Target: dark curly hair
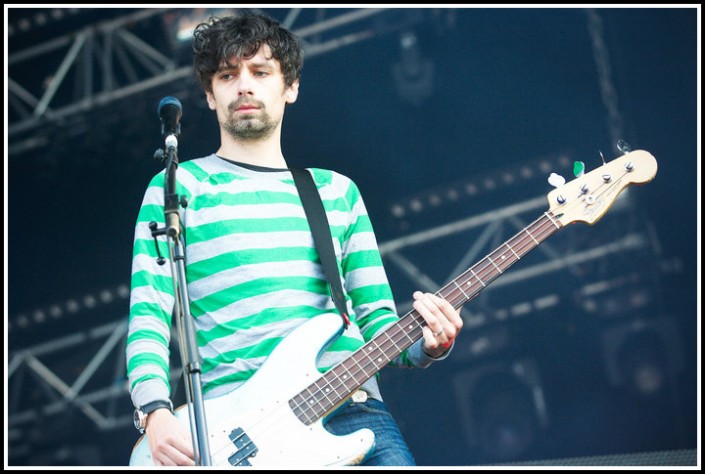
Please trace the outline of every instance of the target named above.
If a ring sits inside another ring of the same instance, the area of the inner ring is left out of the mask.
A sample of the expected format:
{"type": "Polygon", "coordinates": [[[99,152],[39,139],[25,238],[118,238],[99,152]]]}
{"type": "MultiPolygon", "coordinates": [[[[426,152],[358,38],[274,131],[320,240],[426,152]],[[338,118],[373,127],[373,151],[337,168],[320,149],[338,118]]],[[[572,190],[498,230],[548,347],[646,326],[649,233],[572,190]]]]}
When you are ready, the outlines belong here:
{"type": "Polygon", "coordinates": [[[193,35],[194,67],[196,78],[206,92],[212,92],[211,78],[221,67],[222,63],[232,66],[229,60],[233,58],[252,58],[264,43],[270,46],[273,58],[279,61],[286,86],[290,86],[300,78],[304,54],[301,39],[285,28],[276,20],[262,13],[243,11],[234,16],[228,16],[220,18],[212,17],[207,21],[196,26],[193,35]]]}

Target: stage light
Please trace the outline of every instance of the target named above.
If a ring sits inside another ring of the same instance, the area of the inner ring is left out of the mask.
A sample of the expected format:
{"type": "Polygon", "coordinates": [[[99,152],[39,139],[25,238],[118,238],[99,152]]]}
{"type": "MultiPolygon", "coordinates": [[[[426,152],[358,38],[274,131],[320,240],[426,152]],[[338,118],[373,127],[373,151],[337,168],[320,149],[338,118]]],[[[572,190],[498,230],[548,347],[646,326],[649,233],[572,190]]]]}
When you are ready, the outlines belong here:
{"type": "Polygon", "coordinates": [[[46,315],[44,311],[42,310],[35,310],[33,314],[33,318],[36,324],[37,323],[42,323],[46,320],[46,315]]]}
{"type": "Polygon", "coordinates": [[[28,315],[23,313],[10,318],[12,323],[8,325],[8,331],[15,329],[13,328],[23,329],[28,327],[33,324],[38,325],[47,323],[69,314],[76,314],[83,310],[93,310],[101,304],[107,305],[116,302],[117,300],[129,298],[130,290],[128,284],[122,284],[113,289],[106,288],[98,292],[97,296],[93,294],[86,294],[79,298],[71,298],[62,303],[55,303],[47,305],[45,308],[37,308],[31,311],[28,315]]]}
{"type": "Polygon", "coordinates": [[[49,314],[54,318],[58,318],[62,316],[63,315],[63,311],[59,305],[57,304],[52,304],[49,310],[49,314]]]}
{"type": "MultiPolygon", "coordinates": [[[[536,178],[548,177],[551,172],[563,169],[571,165],[572,161],[569,156],[561,154],[551,157],[542,157],[529,164],[522,165],[519,169],[513,167],[504,169],[481,176],[477,176],[464,180],[447,183],[392,203],[389,208],[389,212],[395,218],[400,219],[407,218],[409,213],[419,214],[427,210],[439,208],[445,205],[454,205],[465,199],[477,196],[483,193],[494,193],[536,178]]],[[[544,180],[542,186],[546,185],[544,180]]]]}
{"type": "Polygon", "coordinates": [[[400,60],[393,65],[392,70],[397,92],[401,99],[414,105],[420,105],[425,100],[433,95],[434,89],[433,85],[435,72],[435,66],[429,59],[422,57],[418,44],[418,39],[415,33],[408,31],[400,35],[400,60]]]}
{"type": "Polygon", "coordinates": [[[179,9],[165,13],[163,16],[163,20],[166,30],[170,32],[170,36],[175,42],[176,47],[191,42],[194,29],[198,24],[206,22],[212,17],[218,17],[233,14],[233,10],[221,8],[195,8],[191,9],[179,9]]]}

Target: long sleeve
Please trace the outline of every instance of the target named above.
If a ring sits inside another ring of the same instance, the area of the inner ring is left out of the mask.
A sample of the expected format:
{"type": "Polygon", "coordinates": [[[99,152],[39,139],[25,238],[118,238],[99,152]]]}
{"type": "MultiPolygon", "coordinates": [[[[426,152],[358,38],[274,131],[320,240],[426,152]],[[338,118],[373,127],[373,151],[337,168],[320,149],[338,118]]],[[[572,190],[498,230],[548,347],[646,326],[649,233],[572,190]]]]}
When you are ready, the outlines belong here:
{"type": "MultiPolygon", "coordinates": [[[[128,379],[133,403],[137,406],[158,399],[168,399],[170,391],[169,380],[169,344],[174,295],[173,281],[169,264],[158,265],[156,249],[149,225],[152,221],[156,222],[160,227],[164,227],[164,190],[163,186],[164,172],[153,178],[146,191],[139,212],[135,228],[132,263],[130,307],[127,345],[126,350],[128,379]]],[[[168,249],[165,237],[158,238],[161,255],[168,259],[168,249]]]]}
{"type": "MultiPolygon", "coordinates": [[[[400,319],[397,313],[391,288],[385,270],[372,224],[359,189],[351,180],[345,197],[350,207],[348,227],[344,237],[342,266],[346,291],[350,296],[355,317],[365,342],[369,340],[400,319]]],[[[442,358],[431,358],[422,350],[422,339],[413,344],[390,362],[390,366],[404,368],[425,368],[435,361],[444,359],[450,351],[446,352],[442,358]]]]}

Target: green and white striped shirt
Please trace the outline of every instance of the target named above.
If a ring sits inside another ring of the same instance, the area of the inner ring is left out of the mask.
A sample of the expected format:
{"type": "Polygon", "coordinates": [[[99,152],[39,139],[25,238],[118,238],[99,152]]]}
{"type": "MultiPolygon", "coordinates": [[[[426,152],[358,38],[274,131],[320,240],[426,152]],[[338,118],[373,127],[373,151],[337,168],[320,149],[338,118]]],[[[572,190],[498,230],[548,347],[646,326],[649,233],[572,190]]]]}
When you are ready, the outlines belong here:
{"type": "MultiPolygon", "coordinates": [[[[278,343],[304,321],[324,313],[336,312],[292,175],[288,170],[248,167],[211,155],[181,163],[177,171],[177,193],[188,198],[188,207],[180,209],[190,310],[195,323],[202,366],[201,378],[204,397],[215,397],[235,389],[253,375],[278,343]]],[[[344,359],[381,331],[398,320],[392,295],[370,220],[358,188],[352,180],[336,172],[320,169],[311,169],[329,221],[336,255],[344,286],[351,324],[327,349],[318,360],[319,369],[326,370],[344,359]]],[[[174,288],[170,264],[158,265],[155,246],[149,225],[152,220],[164,226],[164,170],[153,178],[146,191],[138,217],[135,231],[127,349],[127,371],[133,403],[138,407],[155,399],[169,399],[169,342],[174,302],[174,288]]],[[[432,362],[418,341],[390,364],[401,367],[425,367],[432,362]]],[[[374,398],[382,399],[374,377],[363,386],[374,398]]],[[[169,255],[166,238],[158,237],[161,255],[169,255]]]]}

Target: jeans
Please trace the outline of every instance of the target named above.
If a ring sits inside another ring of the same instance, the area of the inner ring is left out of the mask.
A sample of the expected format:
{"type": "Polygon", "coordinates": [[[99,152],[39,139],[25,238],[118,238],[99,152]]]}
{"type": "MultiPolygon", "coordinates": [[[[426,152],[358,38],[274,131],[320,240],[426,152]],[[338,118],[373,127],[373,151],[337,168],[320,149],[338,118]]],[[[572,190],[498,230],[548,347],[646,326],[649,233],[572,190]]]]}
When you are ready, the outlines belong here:
{"type": "Polygon", "coordinates": [[[364,403],[356,403],[352,402],[338,410],[325,424],[326,429],[333,434],[338,435],[348,434],[363,428],[370,428],[375,433],[375,448],[362,464],[364,466],[416,466],[415,461],[394,419],[384,403],[369,397],[364,403]]]}

